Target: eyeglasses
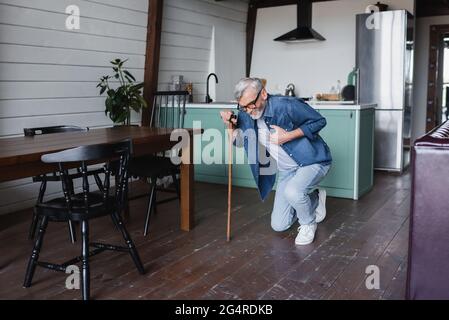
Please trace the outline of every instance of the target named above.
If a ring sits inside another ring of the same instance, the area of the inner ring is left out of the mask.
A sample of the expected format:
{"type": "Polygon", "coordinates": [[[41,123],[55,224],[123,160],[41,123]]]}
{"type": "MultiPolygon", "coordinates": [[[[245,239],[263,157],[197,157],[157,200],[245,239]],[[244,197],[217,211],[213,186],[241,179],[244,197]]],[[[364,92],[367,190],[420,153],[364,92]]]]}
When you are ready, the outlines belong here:
{"type": "Polygon", "coordinates": [[[246,106],[241,106],[238,102],[237,107],[237,109],[240,110],[240,109],[244,111],[245,112],[247,112],[248,109],[254,109],[256,103],[257,103],[258,100],[263,89],[261,89],[254,100],[247,104],[246,106]],[[251,105],[254,106],[254,107],[250,108],[251,105]]]}

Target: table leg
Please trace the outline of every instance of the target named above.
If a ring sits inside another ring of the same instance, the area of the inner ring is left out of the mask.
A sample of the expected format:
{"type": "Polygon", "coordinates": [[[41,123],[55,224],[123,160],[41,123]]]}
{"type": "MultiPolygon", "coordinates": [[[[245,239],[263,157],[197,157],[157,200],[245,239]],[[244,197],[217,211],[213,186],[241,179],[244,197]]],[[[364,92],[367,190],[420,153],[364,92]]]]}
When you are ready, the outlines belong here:
{"type": "Polygon", "coordinates": [[[194,176],[193,153],[193,143],[188,142],[190,143],[182,149],[182,164],[180,165],[181,175],[180,179],[181,189],[180,209],[181,217],[181,230],[185,231],[189,231],[193,228],[194,224],[194,176]]]}

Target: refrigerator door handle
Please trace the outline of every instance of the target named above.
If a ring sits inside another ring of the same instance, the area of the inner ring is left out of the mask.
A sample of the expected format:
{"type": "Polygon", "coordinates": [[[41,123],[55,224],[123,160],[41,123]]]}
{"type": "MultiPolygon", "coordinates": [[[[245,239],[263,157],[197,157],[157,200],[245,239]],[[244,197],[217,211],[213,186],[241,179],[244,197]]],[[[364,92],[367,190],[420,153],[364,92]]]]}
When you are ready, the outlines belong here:
{"type": "Polygon", "coordinates": [[[356,68],[356,99],[355,103],[358,104],[360,103],[360,68],[356,68]]]}

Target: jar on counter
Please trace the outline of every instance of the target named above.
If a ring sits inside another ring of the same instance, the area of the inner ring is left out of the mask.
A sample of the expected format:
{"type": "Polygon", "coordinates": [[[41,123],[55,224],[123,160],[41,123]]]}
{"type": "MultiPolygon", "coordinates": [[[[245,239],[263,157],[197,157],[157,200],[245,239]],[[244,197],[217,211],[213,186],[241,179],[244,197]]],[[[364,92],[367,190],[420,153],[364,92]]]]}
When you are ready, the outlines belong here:
{"type": "Polygon", "coordinates": [[[193,83],[187,83],[186,86],[186,91],[189,93],[188,98],[188,102],[191,103],[193,102],[193,83]]]}

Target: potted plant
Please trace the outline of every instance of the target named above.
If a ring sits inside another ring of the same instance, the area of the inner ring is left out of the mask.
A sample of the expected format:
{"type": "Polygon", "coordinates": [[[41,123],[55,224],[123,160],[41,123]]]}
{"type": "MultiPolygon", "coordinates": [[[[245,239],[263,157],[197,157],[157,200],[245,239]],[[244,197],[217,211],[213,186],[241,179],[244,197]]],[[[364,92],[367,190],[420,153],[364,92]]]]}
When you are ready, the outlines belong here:
{"type": "Polygon", "coordinates": [[[135,77],[127,70],[123,66],[127,60],[116,59],[111,62],[114,73],[112,76],[103,76],[97,86],[100,90],[100,95],[107,94],[105,104],[106,108],[104,114],[108,115],[115,125],[123,124],[130,125],[131,111],[139,112],[148,106],[141,93],[144,83],[136,83],[135,77]],[[112,89],[110,82],[111,78],[114,81],[118,81],[118,87],[112,89]]]}

